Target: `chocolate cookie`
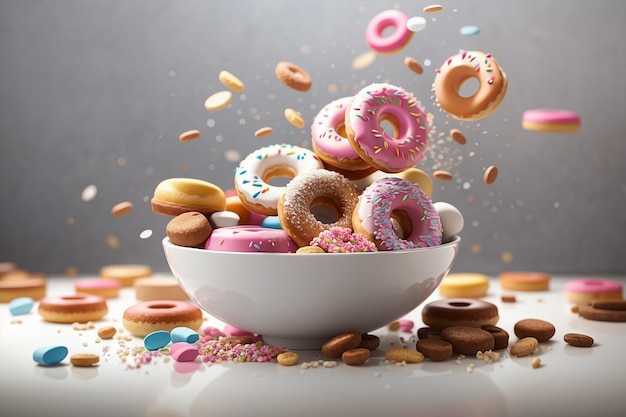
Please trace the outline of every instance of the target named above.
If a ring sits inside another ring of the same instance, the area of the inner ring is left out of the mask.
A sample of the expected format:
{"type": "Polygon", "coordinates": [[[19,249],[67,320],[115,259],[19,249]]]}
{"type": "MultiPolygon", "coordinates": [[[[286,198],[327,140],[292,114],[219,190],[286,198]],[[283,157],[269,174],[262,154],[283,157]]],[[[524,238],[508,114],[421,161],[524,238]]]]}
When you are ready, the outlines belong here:
{"type": "Polygon", "coordinates": [[[442,329],[441,336],[441,340],[448,342],[452,345],[454,352],[466,355],[474,355],[479,351],[493,350],[495,346],[495,340],[493,335],[487,331],[476,327],[462,326],[453,326],[442,329]]]}
{"type": "Polygon", "coordinates": [[[416,350],[422,353],[424,357],[437,362],[441,361],[445,361],[451,358],[453,353],[453,347],[451,343],[442,340],[434,339],[430,339],[426,338],[417,341],[416,350]]]}
{"type": "Polygon", "coordinates": [[[505,330],[499,327],[491,325],[485,325],[480,328],[487,331],[493,335],[495,342],[494,349],[498,350],[501,349],[505,349],[508,347],[509,335],[505,330]]]}
{"type": "Polygon", "coordinates": [[[611,322],[626,322],[626,302],[604,300],[603,302],[595,301],[590,305],[583,305],[579,307],[578,312],[580,316],[589,320],[611,322]]]}
{"type": "Polygon", "coordinates": [[[212,228],[206,216],[199,212],[191,212],[181,213],[174,218],[166,225],[166,233],[171,243],[179,246],[192,247],[202,247],[212,232],[212,228]]]}
{"type": "Polygon", "coordinates": [[[540,342],[547,342],[555,333],[555,326],[546,321],[538,319],[525,319],[517,322],[514,326],[514,332],[517,337],[521,339],[527,337],[534,337],[540,342]]]}

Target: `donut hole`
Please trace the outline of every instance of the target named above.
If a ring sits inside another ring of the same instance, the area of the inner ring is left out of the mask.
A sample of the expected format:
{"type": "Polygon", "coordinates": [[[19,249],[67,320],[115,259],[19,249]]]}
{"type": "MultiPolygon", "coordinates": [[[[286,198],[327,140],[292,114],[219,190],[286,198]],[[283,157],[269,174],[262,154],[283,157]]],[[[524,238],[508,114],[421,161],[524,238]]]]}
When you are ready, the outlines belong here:
{"type": "Polygon", "coordinates": [[[474,96],[479,90],[480,86],[480,82],[478,78],[473,76],[471,76],[461,80],[458,85],[457,89],[457,93],[460,97],[467,98],[474,96]]]}
{"type": "Polygon", "coordinates": [[[470,303],[469,302],[461,301],[451,301],[453,302],[449,302],[448,304],[453,307],[469,307],[470,305],[470,303]]]}
{"type": "Polygon", "coordinates": [[[263,172],[262,179],[263,181],[273,186],[278,187],[283,187],[292,179],[297,175],[297,171],[293,168],[288,166],[277,166],[275,167],[270,167],[263,172]]]}
{"type": "Polygon", "coordinates": [[[311,213],[315,218],[318,221],[324,224],[332,224],[337,222],[340,218],[340,212],[339,208],[337,204],[333,199],[328,197],[321,196],[314,199],[311,203],[309,208],[311,213]]]}
{"type": "Polygon", "coordinates": [[[410,236],[412,232],[412,222],[410,217],[406,211],[402,210],[393,210],[390,216],[392,223],[393,228],[395,232],[399,239],[406,239],[406,237],[410,236]]]}
{"type": "Polygon", "coordinates": [[[390,22],[387,24],[381,25],[378,32],[379,36],[383,38],[387,38],[392,36],[396,33],[398,29],[397,25],[392,22],[390,22]]]}
{"type": "Polygon", "coordinates": [[[338,135],[344,138],[346,138],[348,137],[346,131],[345,123],[338,124],[340,125],[335,126],[335,130],[338,135]]]}
{"type": "Polygon", "coordinates": [[[70,301],[73,300],[83,300],[87,297],[83,295],[75,294],[77,295],[69,295],[60,297],[61,299],[70,301]]]}
{"type": "Polygon", "coordinates": [[[394,115],[390,114],[383,114],[379,119],[379,124],[381,129],[389,136],[397,139],[400,135],[399,124],[397,119],[394,115]]]}

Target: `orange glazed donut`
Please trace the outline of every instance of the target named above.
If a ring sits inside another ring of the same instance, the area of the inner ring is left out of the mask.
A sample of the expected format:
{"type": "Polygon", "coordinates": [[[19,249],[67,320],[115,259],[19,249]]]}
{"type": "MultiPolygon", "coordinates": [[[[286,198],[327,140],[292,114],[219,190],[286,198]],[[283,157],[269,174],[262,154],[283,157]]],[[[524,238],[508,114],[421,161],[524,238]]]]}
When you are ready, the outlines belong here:
{"type": "Polygon", "coordinates": [[[476,51],[465,51],[448,58],[437,72],[434,82],[434,91],[438,105],[449,114],[456,119],[471,121],[478,120],[488,116],[498,107],[505,96],[508,85],[507,75],[502,71],[497,62],[491,55],[476,51]],[[479,84],[478,90],[470,96],[466,97],[460,94],[459,89],[470,78],[476,79],[479,84]]]}
{"type": "Polygon", "coordinates": [[[77,293],[76,294],[57,297],[51,297],[40,300],[38,310],[39,313],[45,321],[57,323],[73,323],[77,322],[82,323],[100,320],[108,313],[108,309],[106,301],[104,297],[89,294],[77,293]]]}
{"type": "Polygon", "coordinates": [[[132,334],[139,337],[143,337],[155,331],[159,330],[170,331],[177,327],[187,327],[195,330],[199,329],[203,321],[202,312],[199,307],[187,302],[171,300],[153,300],[139,303],[127,308],[123,315],[123,327],[132,334]]]}
{"type": "Polygon", "coordinates": [[[320,169],[301,174],[287,184],[285,193],[281,197],[278,203],[278,216],[282,227],[291,239],[300,247],[307,245],[323,231],[335,227],[352,228],[352,213],[357,204],[358,198],[354,185],[346,178],[337,172],[320,169]],[[318,220],[312,211],[317,208],[329,211],[331,222],[327,223],[318,220]]]}

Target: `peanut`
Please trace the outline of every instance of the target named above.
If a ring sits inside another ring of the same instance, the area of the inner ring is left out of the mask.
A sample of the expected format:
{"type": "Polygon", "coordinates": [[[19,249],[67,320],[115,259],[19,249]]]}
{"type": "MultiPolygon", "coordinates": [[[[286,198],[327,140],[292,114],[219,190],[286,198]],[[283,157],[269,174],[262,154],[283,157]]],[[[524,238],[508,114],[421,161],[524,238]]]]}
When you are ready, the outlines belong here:
{"type": "Polygon", "coordinates": [[[424,356],[420,351],[405,348],[390,348],[385,351],[385,359],[395,362],[416,363],[420,363],[424,360],[424,356]]]}
{"type": "Polygon", "coordinates": [[[511,348],[510,351],[511,355],[519,357],[527,356],[535,352],[538,347],[538,340],[533,337],[525,337],[516,342],[511,348]]]}

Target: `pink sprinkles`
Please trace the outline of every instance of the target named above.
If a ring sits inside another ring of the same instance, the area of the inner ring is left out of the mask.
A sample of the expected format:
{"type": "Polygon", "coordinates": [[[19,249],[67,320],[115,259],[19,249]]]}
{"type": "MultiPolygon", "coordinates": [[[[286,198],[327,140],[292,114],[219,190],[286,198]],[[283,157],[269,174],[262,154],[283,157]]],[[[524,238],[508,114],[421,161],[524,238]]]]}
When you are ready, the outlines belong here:
{"type": "Polygon", "coordinates": [[[366,252],[372,252],[377,251],[375,244],[367,239],[359,233],[353,233],[352,229],[340,227],[333,227],[323,231],[309,243],[313,246],[318,246],[328,253],[343,253],[366,252]]]}

